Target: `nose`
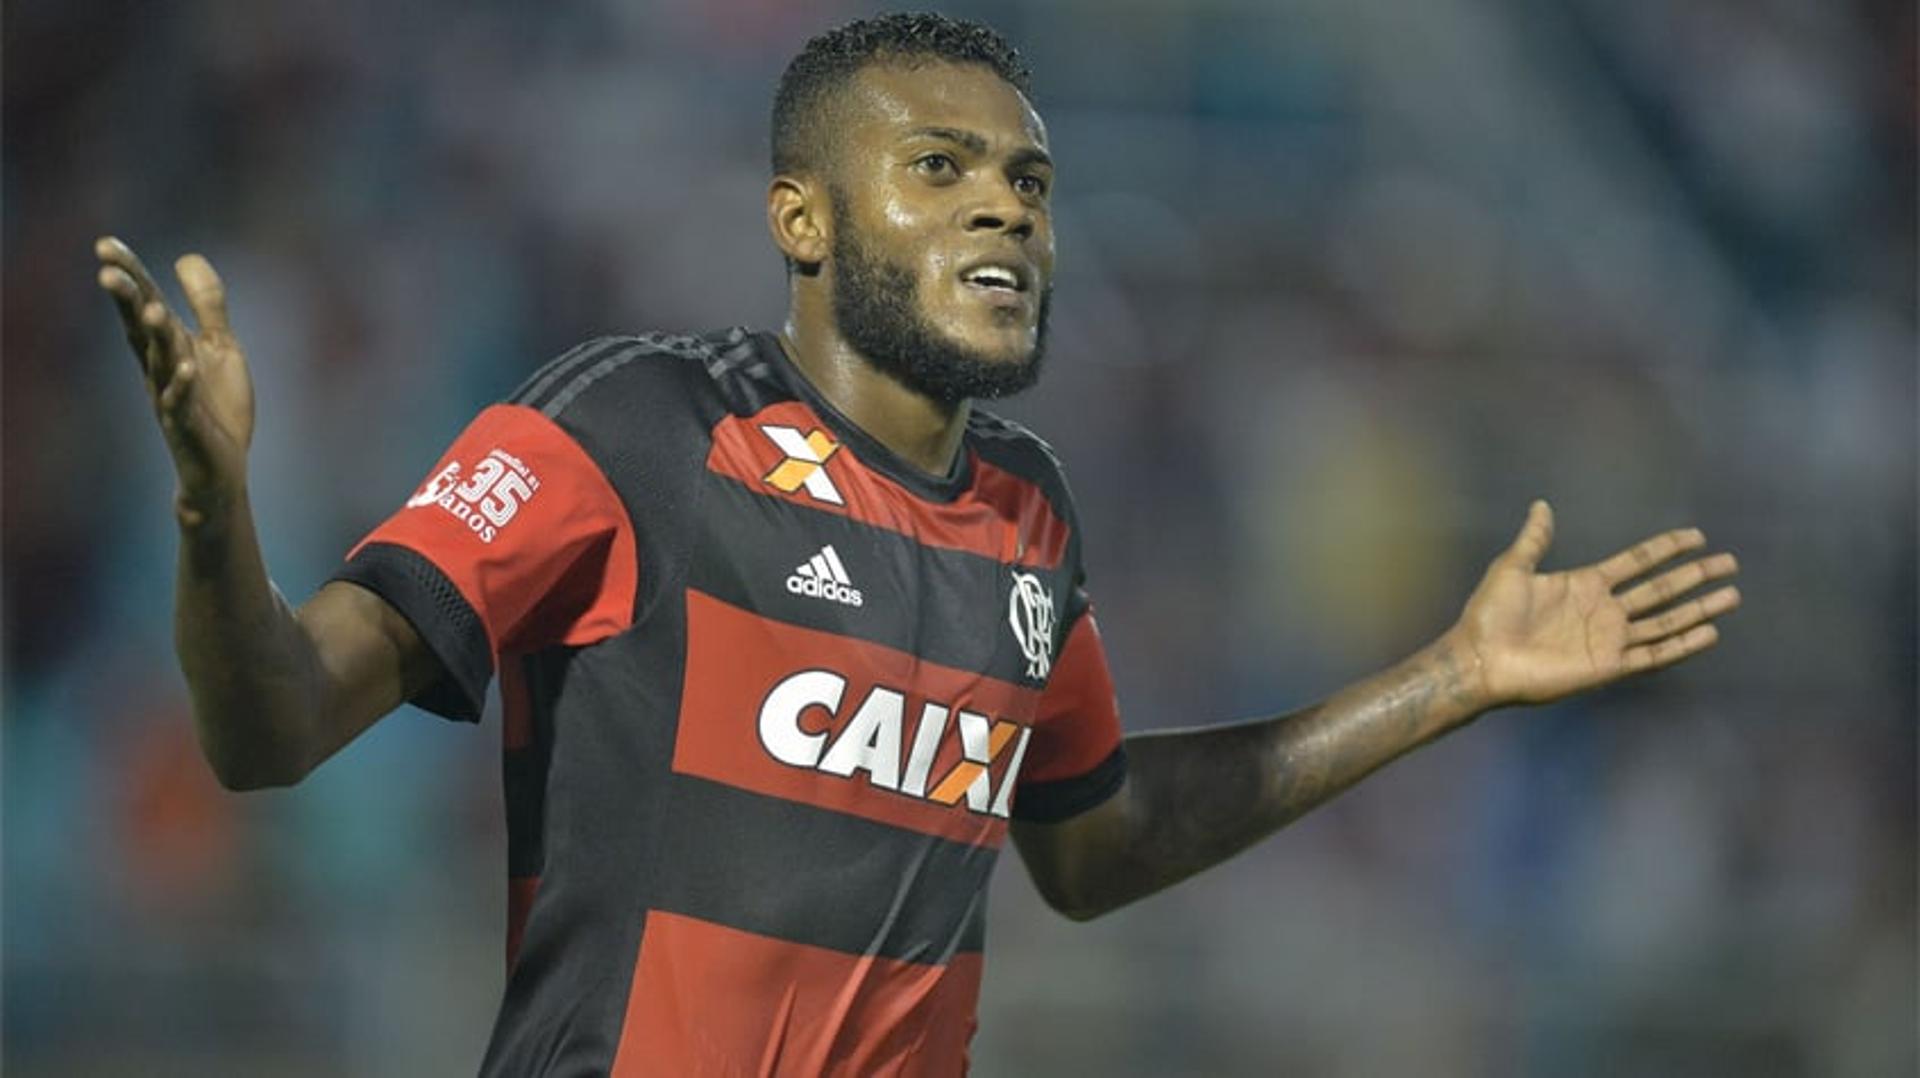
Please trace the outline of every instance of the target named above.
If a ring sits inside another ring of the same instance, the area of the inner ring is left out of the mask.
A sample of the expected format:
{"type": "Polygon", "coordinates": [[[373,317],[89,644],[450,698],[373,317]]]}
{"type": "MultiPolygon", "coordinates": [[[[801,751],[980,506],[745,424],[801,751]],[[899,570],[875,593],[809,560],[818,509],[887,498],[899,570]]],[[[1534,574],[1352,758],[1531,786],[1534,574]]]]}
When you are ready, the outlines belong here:
{"type": "Polygon", "coordinates": [[[1022,240],[1032,237],[1035,226],[1034,215],[1031,209],[1009,183],[994,182],[988,185],[990,193],[967,213],[966,223],[968,231],[1000,231],[1022,240]]]}

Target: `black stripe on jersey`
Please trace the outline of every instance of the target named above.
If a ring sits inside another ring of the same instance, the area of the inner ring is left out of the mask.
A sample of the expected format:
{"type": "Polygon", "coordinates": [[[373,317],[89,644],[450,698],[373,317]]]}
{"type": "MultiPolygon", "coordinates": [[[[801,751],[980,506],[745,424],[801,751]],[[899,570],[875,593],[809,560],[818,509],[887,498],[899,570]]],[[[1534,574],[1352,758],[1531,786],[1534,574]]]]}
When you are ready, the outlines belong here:
{"type": "Polygon", "coordinates": [[[833,811],[750,792],[692,776],[674,774],[667,826],[655,862],[663,867],[648,906],[783,940],[841,951],[936,965],[946,963],[955,953],[980,951],[984,942],[986,886],[998,852],[993,848],[956,843],[833,811]]]}
{"type": "Polygon", "coordinates": [[[1047,500],[1055,515],[1071,529],[1063,562],[1078,568],[1066,597],[1063,615],[1057,619],[1056,640],[1063,642],[1089,607],[1083,563],[1082,535],[1062,463],[1049,444],[1022,425],[977,408],[969,415],[968,442],[988,463],[1033,483],[1047,500]]]}
{"type": "Polygon", "coordinates": [[[503,750],[503,789],[506,802],[508,876],[513,877],[532,877],[542,874],[544,863],[542,840],[549,748],[544,742],[503,750]]]}
{"type": "Polygon", "coordinates": [[[724,411],[717,403],[703,367],[694,361],[700,353],[634,352],[630,360],[613,365],[591,380],[592,391],[573,394],[564,410],[552,416],[600,468],[626,508],[636,538],[639,570],[634,606],[634,629],[651,620],[661,605],[676,605],[698,516],[698,496],[713,423],[724,411]]]}
{"type": "MultiPolygon", "coordinates": [[[[493,1078],[540,1074],[606,1074],[612,1065],[644,922],[642,914],[651,882],[674,870],[657,856],[656,830],[670,817],[670,772],[684,658],[684,606],[664,602],[652,623],[585,648],[553,647],[525,658],[524,671],[536,741],[546,746],[545,781],[536,807],[530,780],[508,804],[509,812],[538,808],[541,878],[480,1074],[493,1078]]],[[[533,823],[509,824],[509,835],[525,835],[533,823]]]]}
{"type": "MultiPolygon", "coordinates": [[[[737,481],[709,472],[704,481],[702,526],[710,530],[694,544],[687,584],[731,605],[781,622],[869,641],[956,669],[978,672],[1017,685],[1038,689],[1043,682],[1026,677],[1027,664],[1010,624],[1008,604],[1014,587],[1011,567],[993,558],[964,551],[924,545],[904,534],[752,490],[737,481]],[[789,591],[787,579],[830,543],[862,598],[859,605],[789,591]]],[[[1070,592],[1065,561],[1053,570],[1021,567],[1021,571],[1036,573],[1054,599],[1054,654],[1057,658],[1070,592]]]]}
{"type": "MultiPolygon", "coordinates": [[[[569,394],[574,382],[622,352],[630,353],[629,359],[654,356],[697,361],[704,367],[709,385],[717,391],[729,410],[747,416],[771,403],[793,397],[780,383],[769,355],[779,346],[767,335],[753,333],[739,326],[696,335],[656,333],[600,337],[582,343],[541,367],[506,398],[508,402],[544,410],[550,415],[564,409],[586,386],[582,385],[569,394]],[[568,395],[568,400],[549,407],[561,395],[568,395]]],[[[588,385],[623,363],[616,362],[598,375],[585,378],[588,385]]],[[[645,402],[629,399],[628,405],[645,407],[645,402]]]]}
{"type": "Polygon", "coordinates": [[[406,618],[438,659],[447,674],[416,695],[411,703],[447,718],[470,722],[479,720],[493,669],[491,649],[482,621],[456,587],[435,565],[413,550],[393,544],[368,543],[330,578],[359,585],[377,594],[406,618]]]}
{"type": "Polygon", "coordinates": [[[578,368],[618,348],[632,339],[621,337],[600,337],[583,342],[540,367],[506,398],[506,402],[537,407],[536,403],[558,382],[569,376],[578,368]]]}
{"type": "Polygon", "coordinates": [[[512,403],[538,409],[549,416],[557,415],[590,385],[627,362],[651,356],[686,358],[702,355],[706,350],[696,338],[681,335],[648,334],[639,336],[619,336],[598,338],[576,347],[542,368],[507,400],[512,403]]]}
{"type": "Polygon", "coordinates": [[[545,862],[543,838],[548,775],[552,753],[553,719],[550,706],[555,688],[543,682],[546,667],[527,656],[512,656],[503,661],[517,662],[525,684],[530,735],[526,745],[503,749],[503,790],[507,820],[508,872],[509,877],[536,877],[543,872],[545,862]]]}
{"type": "MultiPolygon", "coordinates": [[[[712,391],[725,412],[741,416],[750,416],[775,403],[796,399],[796,393],[782,373],[787,364],[784,353],[774,335],[735,326],[684,339],[687,348],[678,355],[699,360],[705,371],[707,383],[703,390],[712,391]]],[[[716,421],[721,413],[717,411],[710,418],[716,421]]]]}
{"type": "MultiPolygon", "coordinates": [[[[769,387],[774,378],[769,356],[763,354],[763,347],[753,334],[741,327],[734,327],[703,338],[712,348],[703,361],[710,379],[723,388],[732,383],[769,387]]],[[[777,398],[762,394],[748,394],[755,399],[739,399],[740,414],[753,414],[777,398]]]]}
{"type": "Polygon", "coordinates": [[[567,384],[540,406],[541,411],[550,417],[559,415],[581,394],[597,381],[634,360],[656,355],[666,355],[683,358],[688,354],[671,344],[663,345],[650,340],[649,339],[607,355],[576,373],[567,384]]]}
{"type": "Polygon", "coordinates": [[[1103,803],[1118,791],[1126,778],[1127,763],[1124,745],[1116,747],[1106,759],[1085,774],[1061,780],[1016,785],[1011,808],[1011,818],[1025,822],[1052,823],[1067,820],[1103,803]]]}

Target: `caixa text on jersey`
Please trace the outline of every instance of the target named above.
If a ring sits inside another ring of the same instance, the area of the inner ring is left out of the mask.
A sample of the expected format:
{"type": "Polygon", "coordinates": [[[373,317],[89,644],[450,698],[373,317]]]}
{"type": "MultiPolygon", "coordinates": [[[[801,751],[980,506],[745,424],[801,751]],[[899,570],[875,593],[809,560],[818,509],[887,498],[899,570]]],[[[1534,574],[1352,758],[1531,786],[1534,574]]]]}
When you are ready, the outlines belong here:
{"type": "Polygon", "coordinates": [[[907,694],[884,685],[874,685],[835,736],[807,729],[802,720],[809,710],[824,709],[838,722],[849,679],[828,669],[807,669],[784,677],[766,693],[758,714],[758,736],[767,753],[783,764],[851,779],[856,771],[866,771],[866,780],[874,786],[935,803],[957,805],[963,798],[969,811],[1008,817],[1011,796],[1032,728],[990,717],[929,699],[922,703],[909,745],[905,738],[907,694]],[[931,774],[948,731],[950,716],[959,741],[960,756],[934,781],[931,774]],[[996,789],[992,782],[991,767],[1006,752],[1012,757],[996,789]]]}

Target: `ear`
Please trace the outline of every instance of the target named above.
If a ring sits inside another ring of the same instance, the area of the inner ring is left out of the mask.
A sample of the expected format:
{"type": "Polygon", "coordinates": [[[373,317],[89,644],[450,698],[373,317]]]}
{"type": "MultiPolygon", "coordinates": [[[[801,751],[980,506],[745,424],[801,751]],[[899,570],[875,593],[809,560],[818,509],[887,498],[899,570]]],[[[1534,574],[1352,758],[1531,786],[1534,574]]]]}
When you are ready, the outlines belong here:
{"type": "Polygon", "coordinates": [[[824,261],[830,248],[829,219],[824,194],[809,180],[782,174],[771,181],[768,193],[768,223],[775,243],[789,260],[801,266],[815,266],[824,261]]]}

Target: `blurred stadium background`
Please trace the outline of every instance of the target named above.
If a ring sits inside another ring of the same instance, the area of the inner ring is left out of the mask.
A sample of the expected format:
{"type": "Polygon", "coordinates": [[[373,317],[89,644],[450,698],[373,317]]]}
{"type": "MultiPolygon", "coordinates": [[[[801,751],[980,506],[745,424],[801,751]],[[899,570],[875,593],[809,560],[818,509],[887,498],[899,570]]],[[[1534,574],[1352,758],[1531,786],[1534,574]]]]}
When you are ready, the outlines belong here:
{"type": "MultiPolygon", "coordinates": [[[[952,4],[1010,34],[1030,56],[1058,158],[1061,261],[1053,355],[1043,387],[1007,409],[1054,440],[1077,481],[1095,587],[1130,729],[1289,710],[1403,654],[1443,628],[1536,494],[1559,509],[1558,568],[1690,521],[1742,558],[1745,602],[1715,653],[1685,668],[1540,713],[1501,713],[1401,764],[1224,869],[1088,927],[1048,914],[1010,853],[998,881],[974,1064],[982,1075],[1904,1075],[1915,1069],[1915,22],[1910,4],[1868,0],[1217,0],[952,4]]],[[[495,729],[470,730],[403,710],[292,792],[225,795],[198,759],[171,650],[171,473],[89,253],[95,234],[118,232],[160,268],[196,249],[222,269],[260,391],[253,497],[279,584],[298,598],[407,494],[464,420],[543,360],[591,333],[778,321],[785,291],[764,227],[765,123],[775,78],[806,36],[869,7],[737,0],[701,5],[17,0],[4,10],[5,385],[4,1058],[8,1074],[469,1074],[479,1058],[502,980],[503,845],[495,729]]]]}

